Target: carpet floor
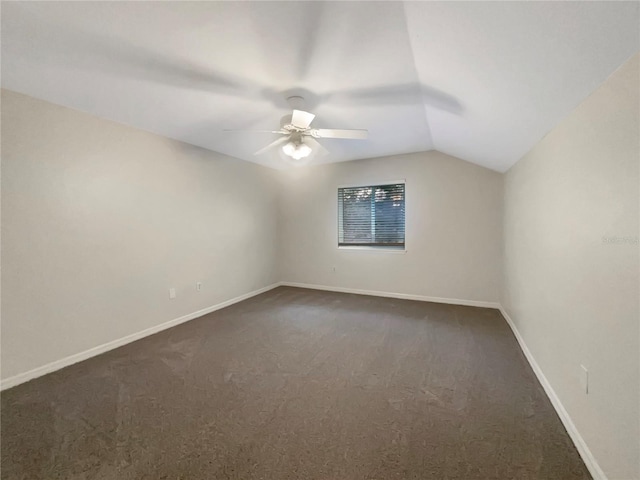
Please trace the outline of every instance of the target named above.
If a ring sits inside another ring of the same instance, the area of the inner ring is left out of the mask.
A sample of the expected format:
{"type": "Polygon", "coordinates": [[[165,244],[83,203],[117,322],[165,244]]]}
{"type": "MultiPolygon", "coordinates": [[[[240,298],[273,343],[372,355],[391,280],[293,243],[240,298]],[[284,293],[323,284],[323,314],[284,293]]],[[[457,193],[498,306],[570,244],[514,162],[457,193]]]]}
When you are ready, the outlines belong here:
{"type": "Polygon", "coordinates": [[[505,320],[497,310],[281,287],[264,294],[8,390],[2,393],[1,451],[3,479],[152,479],[337,479],[343,480],[440,479],[587,479],[591,477],[516,342],[505,320]]]}

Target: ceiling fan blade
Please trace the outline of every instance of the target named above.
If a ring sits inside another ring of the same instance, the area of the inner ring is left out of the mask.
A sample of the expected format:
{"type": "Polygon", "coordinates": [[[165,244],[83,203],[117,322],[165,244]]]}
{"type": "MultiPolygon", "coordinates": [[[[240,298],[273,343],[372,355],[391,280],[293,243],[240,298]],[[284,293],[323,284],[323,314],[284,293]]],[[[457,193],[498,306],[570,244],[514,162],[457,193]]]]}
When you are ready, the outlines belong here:
{"type": "Polygon", "coordinates": [[[368,131],[360,129],[352,129],[348,130],[342,129],[314,129],[311,131],[311,135],[317,138],[329,138],[352,139],[367,139],[368,135],[368,131]]]}
{"type": "Polygon", "coordinates": [[[315,117],[315,115],[311,113],[299,110],[293,110],[292,118],[291,122],[295,127],[302,128],[308,128],[311,123],[315,117]]]}
{"type": "Polygon", "coordinates": [[[289,137],[287,136],[288,137],[283,137],[279,138],[273,142],[261,149],[255,152],[254,155],[259,155],[269,150],[285,143],[289,141],[289,137]]]}
{"type": "Polygon", "coordinates": [[[233,129],[225,129],[222,131],[227,132],[232,132],[253,133],[264,133],[281,134],[285,134],[287,135],[291,133],[285,130],[280,130],[276,131],[272,130],[255,130],[233,129]]]}
{"type": "Polygon", "coordinates": [[[329,153],[329,151],[319,142],[312,137],[309,137],[305,138],[304,143],[311,147],[314,152],[318,152],[315,154],[325,155],[329,153]]]}

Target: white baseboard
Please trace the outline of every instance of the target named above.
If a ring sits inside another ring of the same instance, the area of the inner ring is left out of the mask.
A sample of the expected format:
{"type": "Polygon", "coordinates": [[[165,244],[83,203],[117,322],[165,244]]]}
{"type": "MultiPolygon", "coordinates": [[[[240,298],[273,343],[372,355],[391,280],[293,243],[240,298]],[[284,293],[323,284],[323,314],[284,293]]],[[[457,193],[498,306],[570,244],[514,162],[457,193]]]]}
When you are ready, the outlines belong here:
{"type": "Polygon", "coordinates": [[[349,288],[310,284],[291,282],[280,282],[281,286],[286,286],[311,289],[355,294],[376,296],[429,302],[440,303],[498,309],[500,308],[500,303],[496,302],[469,300],[435,297],[413,294],[408,294],[389,292],[349,288]]]}
{"type": "Polygon", "coordinates": [[[280,286],[278,282],[209,307],[126,336],[121,338],[64,358],[2,380],[0,383],[0,390],[4,390],[36,378],[98,355],[135,341],[162,331],[242,301],[280,286]]]}
{"type": "Polygon", "coordinates": [[[499,307],[500,311],[513,332],[525,356],[556,411],[563,424],[594,480],[607,480],[606,476],[588,447],[556,393],[539,366],[523,339],[513,321],[501,304],[499,307]]]}
{"type": "Polygon", "coordinates": [[[87,359],[194,319],[268,291],[280,286],[286,286],[347,293],[460,305],[499,309],[513,332],[526,358],[550,400],[594,480],[607,480],[606,476],[595,459],[557,395],[534,358],[512,320],[500,303],[494,302],[456,299],[378,291],[290,282],[278,282],[273,284],[192,313],[180,317],[161,324],[61,359],[0,381],[0,390],[4,390],[87,359]]]}
{"type": "Polygon", "coordinates": [[[339,287],[290,282],[280,282],[280,285],[294,287],[328,291],[405,299],[441,303],[499,309],[513,332],[525,356],[547,395],[594,480],[607,480],[606,476],[586,444],[566,410],[525,343],[514,323],[501,304],[496,302],[454,299],[410,294],[406,294],[339,287]]]}

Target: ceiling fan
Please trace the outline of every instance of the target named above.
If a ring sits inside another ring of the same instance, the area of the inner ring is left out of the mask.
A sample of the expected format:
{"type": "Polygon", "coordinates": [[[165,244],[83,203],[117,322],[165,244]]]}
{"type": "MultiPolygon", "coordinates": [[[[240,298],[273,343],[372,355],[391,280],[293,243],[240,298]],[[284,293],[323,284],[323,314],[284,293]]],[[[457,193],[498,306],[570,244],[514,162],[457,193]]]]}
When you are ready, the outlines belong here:
{"type": "Polygon", "coordinates": [[[277,147],[282,146],[283,153],[294,160],[299,161],[308,157],[313,151],[327,153],[327,150],[315,139],[329,138],[366,140],[369,131],[361,129],[315,129],[310,126],[315,117],[312,113],[303,110],[304,98],[297,96],[293,96],[286,99],[293,110],[292,114],[284,116],[281,120],[281,130],[252,131],[258,133],[270,133],[282,135],[281,137],[254,153],[254,155],[259,155],[277,147]]]}

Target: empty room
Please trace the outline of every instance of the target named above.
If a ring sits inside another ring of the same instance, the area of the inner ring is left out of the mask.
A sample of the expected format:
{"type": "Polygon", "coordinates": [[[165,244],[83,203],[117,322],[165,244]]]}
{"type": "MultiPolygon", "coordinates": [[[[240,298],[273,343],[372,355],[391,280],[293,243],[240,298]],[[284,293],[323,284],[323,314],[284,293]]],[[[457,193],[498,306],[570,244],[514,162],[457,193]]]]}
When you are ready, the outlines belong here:
{"type": "Polygon", "coordinates": [[[640,480],[640,2],[254,2],[59,2],[1,1],[1,356],[0,477],[4,480],[308,479],[313,480],[640,480]]]}

